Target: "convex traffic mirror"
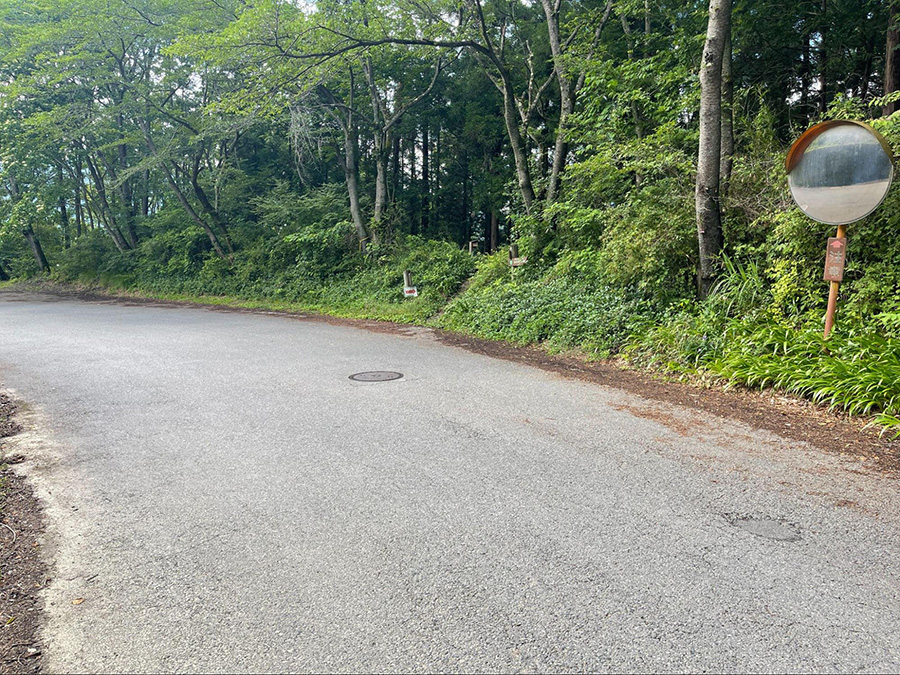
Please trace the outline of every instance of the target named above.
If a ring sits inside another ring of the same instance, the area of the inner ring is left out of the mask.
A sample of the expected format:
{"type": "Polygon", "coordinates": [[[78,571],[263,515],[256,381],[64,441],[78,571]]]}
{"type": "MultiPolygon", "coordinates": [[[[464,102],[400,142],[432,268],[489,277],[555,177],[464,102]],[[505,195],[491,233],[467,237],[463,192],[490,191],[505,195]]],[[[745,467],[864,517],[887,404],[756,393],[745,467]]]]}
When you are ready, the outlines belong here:
{"type": "Polygon", "coordinates": [[[831,283],[825,319],[824,337],[828,337],[834,324],[840,282],[842,281],[846,254],[846,225],[859,220],[870,214],[882,203],[890,188],[893,176],[893,154],[886,140],[873,128],[860,122],[841,120],[832,120],[817,124],[809,129],[795,141],[786,158],[786,169],[792,197],[803,212],[813,220],[837,226],[836,236],[828,239],[824,279],[831,283]]]}
{"type": "Polygon", "coordinates": [[[788,154],[786,166],[791,194],[801,210],[814,220],[835,225],[852,223],[868,215],[878,207],[887,195],[893,176],[892,154],[889,145],[879,133],[866,124],[851,121],[833,120],[813,126],[796,141],[788,154]]]}

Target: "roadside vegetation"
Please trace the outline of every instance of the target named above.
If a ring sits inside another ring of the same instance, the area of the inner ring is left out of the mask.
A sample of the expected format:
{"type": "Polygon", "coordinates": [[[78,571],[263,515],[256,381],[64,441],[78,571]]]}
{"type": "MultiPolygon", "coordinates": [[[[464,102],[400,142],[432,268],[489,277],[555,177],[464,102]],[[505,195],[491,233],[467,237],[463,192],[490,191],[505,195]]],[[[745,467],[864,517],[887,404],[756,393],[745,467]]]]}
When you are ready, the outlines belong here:
{"type": "Polygon", "coordinates": [[[462,2],[316,3],[314,10],[281,0],[260,3],[147,0],[110,4],[93,0],[0,0],[0,281],[43,278],[166,297],[214,297],[339,315],[435,325],[492,339],[526,343],[680,373],[705,371],[736,385],[779,388],[900,430],[900,200],[896,188],[876,213],[851,226],[837,330],[827,342],[821,336],[828,285],[821,281],[825,242],[834,229],[807,219],[791,202],[782,162],[792,139],[814,122],[832,117],[868,121],[898,148],[897,4],[888,0],[752,1],[599,0],[586,3],[462,2]],[[719,111],[715,162],[699,154],[701,112],[712,86],[719,111]],[[403,270],[409,270],[420,297],[403,298],[403,270]],[[715,79],[700,67],[705,52],[720,60],[715,79]],[[508,263],[512,243],[528,263],[513,270],[508,263]],[[710,6],[727,40],[713,40],[710,6]],[[713,250],[703,238],[717,227],[721,235],[713,250]]]}

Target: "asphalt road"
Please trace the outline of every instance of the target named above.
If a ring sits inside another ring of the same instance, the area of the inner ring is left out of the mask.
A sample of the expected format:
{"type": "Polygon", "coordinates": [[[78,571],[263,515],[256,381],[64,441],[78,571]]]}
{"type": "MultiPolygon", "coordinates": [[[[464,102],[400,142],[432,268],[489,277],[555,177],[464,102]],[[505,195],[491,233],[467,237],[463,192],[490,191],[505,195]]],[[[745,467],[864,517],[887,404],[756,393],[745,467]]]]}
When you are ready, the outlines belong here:
{"type": "Polygon", "coordinates": [[[46,668],[49,672],[211,671],[900,671],[900,504],[897,481],[846,460],[727,421],[441,345],[421,328],[400,336],[275,316],[30,298],[0,293],[0,380],[33,406],[21,417],[30,428],[17,445],[33,457],[23,465],[49,506],[46,550],[57,562],[47,599],[46,668]],[[356,384],[347,376],[370,370],[399,370],[403,380],[356,384]]]}

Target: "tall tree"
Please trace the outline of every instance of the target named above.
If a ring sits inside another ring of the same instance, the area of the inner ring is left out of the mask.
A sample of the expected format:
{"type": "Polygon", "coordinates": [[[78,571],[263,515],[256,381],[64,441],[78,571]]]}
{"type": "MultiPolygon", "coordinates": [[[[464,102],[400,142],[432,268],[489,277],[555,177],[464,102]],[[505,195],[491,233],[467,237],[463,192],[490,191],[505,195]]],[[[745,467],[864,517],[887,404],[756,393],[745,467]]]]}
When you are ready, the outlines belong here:
{"type": "MultiPolygon", "coordinates": [[[[884,75],[884,94],[887,95],[900,90],[900,56],[897,52],[900,45],[900,0],[890,0],[888,24],[886,34],[886,45],[884,75]]],[[[885,116],[892,114],[898,109],[900,102],[894,101],[884,105],[883,112],[885,116]]]]}
{"type": "Polygon", "coordinates": [[[722,69],[725,50],[731,28],[731,0],[710,0],[708,25],[700,69],[700,130],[695,195],[695,204],[699,249],[698,290],[702,299],[707,296],[715,280],[719,258],[724,246],[720,197],[720,180],[722,125],[722,69]]]}

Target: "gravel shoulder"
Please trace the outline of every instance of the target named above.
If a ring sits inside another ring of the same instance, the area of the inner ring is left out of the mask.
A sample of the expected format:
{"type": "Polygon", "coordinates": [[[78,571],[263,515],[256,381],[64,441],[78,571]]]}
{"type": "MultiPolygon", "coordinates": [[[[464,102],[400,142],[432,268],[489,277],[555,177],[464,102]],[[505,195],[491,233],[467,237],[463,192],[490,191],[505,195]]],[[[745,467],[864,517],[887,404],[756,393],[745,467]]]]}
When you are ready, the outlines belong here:
{"type": "Polygon", "coordinates": [[[10,396],[0,392],[0,673],[36,673],[41,671],[43,649],[39,637],[43,608],[38,593],[50,580],[47,576],[47,567],[42,559],[39,542],[44,529],[41,506],[28,480],[15,471],[15,465],[25,460],[22,455],[8,454],[3,441],[21,431],[15,419],[16,405],[10,396]]]}

